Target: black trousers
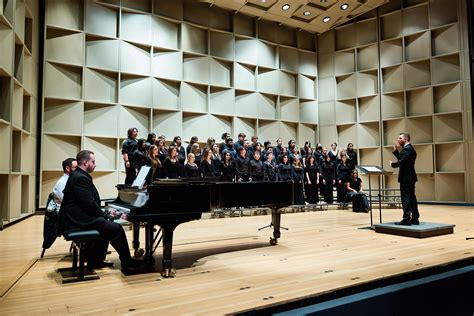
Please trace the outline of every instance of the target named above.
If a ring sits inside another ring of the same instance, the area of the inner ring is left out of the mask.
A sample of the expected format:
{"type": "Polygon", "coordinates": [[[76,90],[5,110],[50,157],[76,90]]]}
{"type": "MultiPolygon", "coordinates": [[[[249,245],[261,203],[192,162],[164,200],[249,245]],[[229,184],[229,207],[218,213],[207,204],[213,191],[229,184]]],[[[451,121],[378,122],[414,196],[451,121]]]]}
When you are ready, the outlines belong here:
{"type": "Polygon", "coordinates": [[[136,178],[136,174],[135,167],[134,169],[131,165],[128,169],[126,166],[125,171],[126,173],[125,184],[132,184],[133,182],[136,178]]]}
{"type": "Polygon", "coordinates": [[[344,181],[341,181],[341,183],[339,183],[339,180],[336,180],[337,190],[337,202],[342,203],[346,203],[346,185],[344,181]]]}
{"type": "Polygon", "coordinates": [[[416,220],[419,218],[419,214],[416,195],[415,194],[415,183],[411,184],[400,183],[400,187],[403,212],[403,220],[416,220]]]}
{"type": "Polygon", "coordinates": [[[111,221],[104,220],[102,221],[98,221],[92,225],[91,229],[96,229],[100,234],[103,240],[95,241],[88,250],[86,258],[89,263],[101,262],[105,259],[109,242],[117,252],[122,263],[131,261],[131,257],[129,248],[126,236],[124,230],[121,225],[111,221]]]}
{"type": "Polygon", "coordinates": [[[318,185],[315,180],[310,186],[307,182],[305,185],[306,199],[307,202],[311,204],[315,204],[319,201],[318,190],[318,185]]]}

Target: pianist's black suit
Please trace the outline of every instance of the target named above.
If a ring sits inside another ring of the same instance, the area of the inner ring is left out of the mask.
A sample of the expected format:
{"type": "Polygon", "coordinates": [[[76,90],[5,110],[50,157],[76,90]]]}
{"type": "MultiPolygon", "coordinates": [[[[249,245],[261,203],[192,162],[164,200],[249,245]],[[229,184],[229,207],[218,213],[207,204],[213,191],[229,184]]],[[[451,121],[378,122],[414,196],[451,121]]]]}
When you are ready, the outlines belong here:
{"type": "Polygon", "coordinates": [[[83,229],[96,229],[104,240],[100,242],[95,242],[88,252],[87,258],[90,264],[98,263],[104,260],[106,255],[108,245],[109,241],[119,254],[122,264],[132,262],[125,233],[122,227],[118,224],[106,219],[106,213],[101,210],[100,203],[100,198],[97,190],[93,183],[92,178],[87,172],[79,168],[75,172],[71,173],[64,189],[64,196],[60,211],[60,218],[64,225],[64,231],[83,229]]]}
{"type": "Polygon", "coordinates": [[[417,154],[412,145],[408,143],[403,148],[401,152],[397,150],[392,151],[394,155],[399,161],[391,163],[393,168],[399,168],[398,182],[400,183],[400,187],[403,210],[403,221],[417,221],[420,215],[419,214],[415,192],[415,184],[417,181],[417,177],[415,169],[415,163],[417,154]]]}

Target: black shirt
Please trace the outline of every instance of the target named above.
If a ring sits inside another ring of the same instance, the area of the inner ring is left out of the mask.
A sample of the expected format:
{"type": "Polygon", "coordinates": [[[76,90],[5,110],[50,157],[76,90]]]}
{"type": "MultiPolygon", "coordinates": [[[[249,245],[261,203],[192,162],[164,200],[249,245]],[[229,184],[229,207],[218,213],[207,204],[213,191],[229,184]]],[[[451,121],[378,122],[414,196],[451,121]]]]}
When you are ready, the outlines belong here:
{"type": "Polygon", "coordinates": [[[263,181],[264,178],[263,163],[262,161],[251,160],[250,163],[250,176],[252,179],[252,181],[263,181]]]}
{"type": "Polygon", "coordinates": [[[203,178],[212,177],[214,177],[214,170],[212,164],[212,160],[210,163],[206,160],[202,160],[200,166],[200,173],[201,173],[203,178]]]}
{"type": "Polygon", "coordinates": [[[133,159],[133,154],[138,147],[138,142],[136,139],[128,138],[124,140],[122,144],[122,155],[124,154],[128,154],[129,156],[129,160],[131,163],[130,159],[133,159]]]}
{"type": "Polygon", "coordinates": [[[360,178],[359,177],[355,180],[351,177],[348,182],[349,182],[351,188],[359,192],[361,188],[361,184],[362,182],[360,178]]]}
{"type": "Polygon", "coordinates": [[[164,162],[163,167],[163,174],[165,178],[174,179],[179,178],[179,164],[177,160],[173,161],[168,157],[167,157],[164,162]]]}
{"type": "Polygon", "coordinates": [[[342,162],[338,164],[337,171],[337,178],[338,180],[342,180],[342,182],[345,182],[350,178],[351,168],[349,164],[343,165],[342,162]]]}
{"type": "Polygon", "coordinates": [[[235,172],[237,177],[239,178],[242,176],[249,176],[250,160],[248,157],[242,158],[243,157],[239,155],[235,160],[235,172]]]}
{"type": "Polygon", "coordinates": [[[269,181],[274,182],[278,181],[278,171],[279,173],[278,166],[272,161],[273,162],[269,162],[267,159],[263,164],[264,168],[264,181],[269,181]]]}
{"type": "Polygon", "coordinates": [[[292,180],[292,166],[289,164],[280,163],[279,166],[280,181],[288,181],[292,180]]]}
{"type": "Polygon", "coordinates": [[[335,170],[334,166],[332,162],[324,161],[321,167],[321,174],[324,180],[325,179],[327,181],[331,181],[335,179],[335,170]]]}
{"type": "Polygon", "coordinates": [[[184,167],[183,176],[189,178],[200,178],[200,175],[199,168],[195,163],[194,165],[186,164],[184,167]]]}
{"type": "Polygon", "coordinates": [[[308,173],[309,178],[311,182],[311,184],[316,184],[318,177],[317,179],[317,175],[319,172],[319,166],[317,165],[311,165],[313,166],[307,165],[305,169],[305,172],[308,173]]]}
{"type": "Polygon", "coordinates": [[[220,166],[220,173],[221,181],[233,181],[235,177],[235,174],[234,161],[230,161],[230,163],[228,164],[221,163],[220,166]]]}

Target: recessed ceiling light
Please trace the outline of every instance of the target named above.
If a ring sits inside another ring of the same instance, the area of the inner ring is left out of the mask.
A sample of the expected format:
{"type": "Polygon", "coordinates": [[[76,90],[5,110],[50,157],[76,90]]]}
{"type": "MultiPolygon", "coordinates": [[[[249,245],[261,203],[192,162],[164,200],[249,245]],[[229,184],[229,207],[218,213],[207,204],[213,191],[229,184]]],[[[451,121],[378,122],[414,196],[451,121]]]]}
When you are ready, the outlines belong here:
{"type": "Polygon", "coordinates": [[[309,11],[304,11],[303,14],[305,16],[310,16],[311,14],[311,12],[309,11]]]}
{"type": "Polygon", "coordinates": [[[266,0],[260,0],[261,3],[266,3],[266,0]]]}
{"type": "Polygon", "coordinates": [[[331,19],[331,17],[327,16],[323,18],[323,22],[326,23],[330,21],[331,19]]]}
{"type": "Polygon", "coordinates": [[[320,0],[321,3],[326,3],[328,1],[326,0],[320,0]]]}
{"type": "Polygon", "coordinates": [[[282,10],[285,11],[289,10],[290,6],[289,4],[285,4],[282,6],[282,10]]]}
{"type": "Polygon", "coordinates": [[[341,5],[340,8],[342,10],[347,10],[349,8],[349,4],[345,3],[341,5]]]}

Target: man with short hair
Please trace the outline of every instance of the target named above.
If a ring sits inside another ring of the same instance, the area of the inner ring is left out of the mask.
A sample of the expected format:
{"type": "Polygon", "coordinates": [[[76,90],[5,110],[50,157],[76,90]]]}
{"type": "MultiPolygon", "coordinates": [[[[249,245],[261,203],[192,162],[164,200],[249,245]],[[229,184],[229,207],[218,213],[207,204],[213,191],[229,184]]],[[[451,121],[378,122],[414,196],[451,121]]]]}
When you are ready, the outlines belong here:
{"type": "Polygon", "coordinates": [[[418,154],[410,143],[410,134],[402,132],[394,143],[394,148],[393,155],[399,160],[395,162],[389,161],[390,165],[394,168],[399,168],[398,181],[400,184],[400,188],[403,210],[403,219],[395,224],[402,225],[419,225],[419,214],[416,195],[415,194],[415,184],[417,181],[417,177],[415,169],[415,162],[418,154]]]}
{"type": "Polygon", "coordinates": [[[127,134],[127,139],[124,140],[122,144],[122,155],[125,167],[126,175],[125,184],[132,184],[136,177],[137,176],[136,171],[133,165],[133,153],[137,150],[138,146],[137,138],[138,134],[138,129],[133,127],[128,129],[127,134]]]}
{"type": "Polygon", "coordinates": [[[63,200],[64,195],[63,192],[70,174],[77,169],[77,160],[74,158],[67,158],[62,162],[62,166],[64,174],[63,175],[56,183],[53,189],[54,202],[56,205],[56,211],[59,212],[60,207],[63,200]]]}
{"type": "Polygon", "coordinates": [[[93,180],[90,174],[95,170],[96,164],[95,156],[93,152],[88,150],[83,150],[78,153],[76,158],[78,166],[77,170],[70,174],[64,190],[64,197],[59,216],[64,228],[60,233],[76,230],[98,230],[103,240],[94,241],[87,253],[88,268],[98,268],[109,267],[114,264],[104,261],[106,255],[109,241],[118,253],[124,274],[132,274],[144,271],[143,270],[142,262],[131,258],[126,235],[121,225],[107,219],[107,213],[101,209],[99,193],[93,183],[93,180]]]}
{"type": "Polygon", "coordinates": [[[238,139],[234,144],[234,149],[237,151],[235,152],[239,152],[239,149],[244,146],[244,143],[246,135],[245,133],[239,133],[238,135],[238,139]]]}

